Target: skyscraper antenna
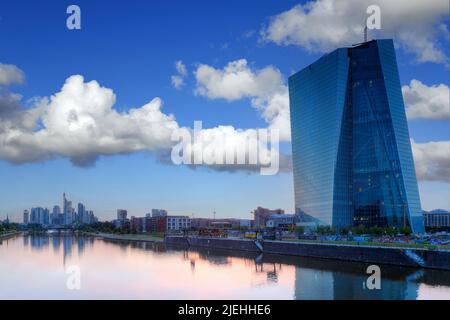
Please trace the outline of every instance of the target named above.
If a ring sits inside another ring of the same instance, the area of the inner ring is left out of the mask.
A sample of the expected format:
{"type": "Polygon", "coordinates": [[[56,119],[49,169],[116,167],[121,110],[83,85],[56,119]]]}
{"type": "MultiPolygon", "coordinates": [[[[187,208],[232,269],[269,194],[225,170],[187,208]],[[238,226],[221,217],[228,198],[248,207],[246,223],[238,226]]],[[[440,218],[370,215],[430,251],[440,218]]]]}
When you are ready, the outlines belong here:
{"type": "Polygon", "coordinates": [[[364,42],[367,42],[368,40],[368,29],[366,24],[365,23],[364,32],[364,42]]]}

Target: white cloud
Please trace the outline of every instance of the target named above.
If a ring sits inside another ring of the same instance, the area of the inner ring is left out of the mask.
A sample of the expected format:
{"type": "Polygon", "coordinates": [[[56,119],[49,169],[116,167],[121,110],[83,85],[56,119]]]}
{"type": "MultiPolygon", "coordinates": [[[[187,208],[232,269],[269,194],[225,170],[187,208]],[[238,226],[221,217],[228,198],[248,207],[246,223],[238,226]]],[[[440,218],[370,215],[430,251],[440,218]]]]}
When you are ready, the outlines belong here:
{"type": "Polygon", "coordinates": [[[428,86],[419,81],[414,79],[409,84],[402,87],[403,96],[404,96],[406,112],[409,119],[423,118],[428,119],[446,119],[450,117],[450,91],[448,86],[444,84],[428,86]]]}
{"type": "Polygon", "coordinates": [[[369,30],[369,36],[381,38],[392,37],[403,49],[414,54],[418,62],[425,62],[448,63],[448,59],[442,48],[448,45],[449,32],[447,26],[440,21],[448,17],[449,7],[449,0],[434,0],[430,1],[414,0],[349,0],[345,1],[333,0],[319,0],[314,2],[310,1],[303,5],[297,5],[292,8],[273,17],[268,26],[261,31],[261,41],[269,41],[281,45],[299,45],[312,52],[326,52],[341,46],[346,46],[363,41],[363,30],[367,17],[366,10],[369,5],[378,5],[381,10],[381,30],[369,30]],[[438,42],[443,42],[442,47],[438,42]]]}
{"type": "Polygon", "coordinates": [[[187,74],[187,69],[186,67],[181,60],[180,60],[176,62],[175,65],[177,72],[182,76],[186,76],[187,74]]]}
{"type": "Polygon", "coordinates": [[[184,80],[181,76],[177,75],[172,75],[171,78],[171,82],[173,86],[177,89],[181,89],[184,84],[184,80]]]}
{"type": "Polygon", "coordinates": [[[18,115],[0,119],[0,157],[14,163],[21,163],[45,160],[58,156],[69,157],[74,164],[81,166],[92,165],[100,155],[109,155],[142,151],[153,151],[171,147],[170,136],[173,129],[179,126],[172,115],[167,115],[161,112],[162,101],[158,98],[139,108],[131,109],[125,113],[119,113],[113,108],[116,98],[112,90],[102,87],[95,81],[85,82],[82,76],[76,75],[68,78],[60,91],[48,99],[41,100],[40,105],[30,109],[20,109],[16,107],[13,113],[18,115]]]}
{"type": "Polygon", "coordinates": [[[175,68],[177,72],[177,74],[171,76],[171,82],[174,87],[179,90],[180,89],[181,89],[184,84],[184,80],[187,76],[187,69],[186,67],[181,60],[175,62],[175,68]]]}
{"type": "Polygon", "coordinates": [[[280,137],[282,141],[290,141],[289,108],[288,90],[283,80],[281,72],[273,66],[269,66],[262,69],[251,69],[245,59],[242,59],[230,62],[222,69],[217,69],[208,65],[203,64],[199,65],[194,73],[196,77],[197,85],[195,93],[213,99],[224,99],[228,101],[235,101],[244,98],[250,99],[252,106],[256,108],[261,114],[264,120],[268,123],[270,128],[280,130],[280,137]]]}
{"type": "Polygon", "coordinates": [[[18,84],[23,83],[25,76],[24,78],[24,73],[20,69],[13,65],[0,63],[0,85],[5,85],[18,84]]]}
{"type": "Polygon", "coordinates": [[[450,141],[444,141],[421,143],[416,143],[412,140],[412,147],[414,158],[417,179],[423,181],[442,181],[448,183],[450,182],[450,141]]]}

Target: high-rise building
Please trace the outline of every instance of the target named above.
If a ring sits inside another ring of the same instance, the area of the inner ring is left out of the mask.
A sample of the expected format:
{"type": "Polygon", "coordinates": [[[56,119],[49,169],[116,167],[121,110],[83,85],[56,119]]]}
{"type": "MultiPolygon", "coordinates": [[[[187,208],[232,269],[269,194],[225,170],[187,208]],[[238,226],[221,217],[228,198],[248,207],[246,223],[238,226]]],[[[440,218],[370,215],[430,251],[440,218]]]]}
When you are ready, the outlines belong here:
{"type": "Polygon", "coordinates": [[[152,209],[152,217],[162,217],[167,216],[167,211],[163,209],[152,209]]]}
{"type": "Polygon", "coordinates": [[[88,221],[86,223],[92,224],[98,222],[98,218],[94,215],[94,211],[93,210],[89,210],[88,213],[88,221]]]}
{"type": "Polygon", "coordinates": [[[72,202],[68,200],[67,201],[66,195],[67,194],[63,193],[63,209],[64,221],[64,225],[71,225],[73,222],[73,215],[74,211],[72,207],[72,202]]]}
{"type": "Polygon", "coordinates": [[[23,222],[24,224],[28,224],[29,222],[29,212],[28,210],[24,210],[23,215],[23,222]]]}
{"type": "Polygon", "coordinates": [[[30,223],[34,223],[38,224],[47,225],[49,224],[49,210],[41,207],[36,207],[31,209],[31,214],[30,223]]]}
{"type": "Polygon", "coordinates": [[[88,217],[87,216],[88,213],[87,212],[84,204],[80,203],[78,203],[78,222],[83,223],[87,220],[88,217]]]}
{"type": "Polygon", "coordinates": [[[41,223],[43,225],[49,225],[50,223],[50,213],[49,209],[45,208],[42,213],[41,220],[40,224],[41,223]]]}
{"type": "Polygon", "coordinates": [[[62,221],[60,221],[61,209],[58,205],[55,205],[53,208],[50,220],[51,220],[51,224],[57,225],[62,224],[62,221]]]}
{"type": "Polygon", "coordinates": [[[39,213],[38,209],[40,208],[31,208],[30,221],[30,223],[39,223],[39,213]]]}
{"type": "Polygon", "coordinates": [[[424,232],[424,225],[413,161],[410,141],[394,48],[392,40],[373,40],[347,48],[340,48],[328,54],[289,78],[290,109],[292,137],[295,201],[296,212],[300,221],[334,226],[339,228],[362,224],[368,226],[409,226],[415,234],[424,232]]]}
{"type": "Polygon", "coordinates": [[[117,209],[117,220],[124,221],[127,219],[127,210],[121,209],[117,209]]]}

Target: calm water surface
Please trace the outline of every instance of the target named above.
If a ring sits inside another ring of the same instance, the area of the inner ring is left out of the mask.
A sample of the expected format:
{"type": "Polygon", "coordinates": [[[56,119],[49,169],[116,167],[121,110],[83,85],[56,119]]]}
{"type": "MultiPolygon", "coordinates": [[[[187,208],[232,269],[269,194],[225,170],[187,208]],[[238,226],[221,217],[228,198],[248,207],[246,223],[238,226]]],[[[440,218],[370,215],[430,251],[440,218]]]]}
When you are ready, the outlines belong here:
{"type": "Polygon", "coordinates": [[[214,250],[194,250],[137,242],[127,243],[106,241],[72,234],[18,236],[1,242],[0,249],[0,299],[353,299],[450,299],[450,272],[381,266],[381,290],[367,290],[364,285],[368,276],[365,272],[368,265],[306,258],[254,254],[214,250]],[[72,266],[78,266],[81,273],[81,290],[69,290],[66,285],[69,275],[65,272],[72,266]]]}

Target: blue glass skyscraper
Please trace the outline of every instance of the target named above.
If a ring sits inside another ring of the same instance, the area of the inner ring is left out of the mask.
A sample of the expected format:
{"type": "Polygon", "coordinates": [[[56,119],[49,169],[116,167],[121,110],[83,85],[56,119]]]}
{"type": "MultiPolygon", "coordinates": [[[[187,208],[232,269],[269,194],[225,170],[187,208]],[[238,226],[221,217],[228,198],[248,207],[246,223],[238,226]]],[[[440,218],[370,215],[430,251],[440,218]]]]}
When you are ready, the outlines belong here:
{"type": "Polygon", "coordinates": [[[414,167],[405,111],[400,84],[394,48],[392,40],[374,40],[365,43],[333,51],[289,78],[289,84],[295,199],[296,212],[301,221],[332,226],[339,228],[357,225],[388,227],[410,227],[415,234],[424,232],[423,219],[414,167]]]}

